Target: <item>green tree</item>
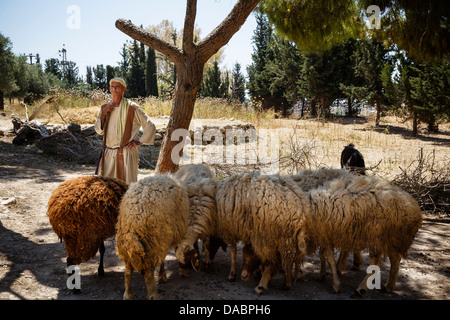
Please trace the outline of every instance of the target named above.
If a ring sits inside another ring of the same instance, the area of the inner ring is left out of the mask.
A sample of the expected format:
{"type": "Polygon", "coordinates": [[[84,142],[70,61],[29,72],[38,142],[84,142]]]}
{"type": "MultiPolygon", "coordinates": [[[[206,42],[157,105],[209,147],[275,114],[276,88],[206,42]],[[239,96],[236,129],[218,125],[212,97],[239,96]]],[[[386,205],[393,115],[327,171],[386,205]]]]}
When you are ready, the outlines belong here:
{"type": "Polygon", "coordinates": [[[129,71],[126,78],[127,87],[127,91],[125,93],[126,96],[131,98],[144,97],[146,96],[145,83],[145,63],[141,62],[142,56],[140,46],[136,40],[134,40],[131,48],[130,55],[130,64],[129,71]]]}
{"type": "Polygon", "coordinates": [[[300,50],[310,52],[316,52],[328,50],[335,44],[358,36],[361,29],[361,23],[358,23],[360,18],[358,14],[361,10],[360,4],[356,1],[352,0],[330,1],[303,1],[281,0],[265,0],[260,2],[260,7],[262,11],[266,13],[269,19],[274,25],[277,31],[284,37],[296,43],[300,50]]]}
{"type": "MultiPolygon", "coordinates": [[[[109,88],[109,82],[112,78],[116,77],[116,75],[118,72],[118,68],[108,65],[106,67],[106,88],[109,88]]],[[[106,90],[107,92],[107,89],[106,90]]]]}
{"type": "Polygon", "coordinates": [[[86,82],[92,90],[94,84],[93,83],[93,73],[92,68],[91,66],[87,66],[86,69],[86,82]]]}
{"type": "Polygon", "coordinates": [[[69,61],[62,65],[62,79],[67,87],[71,88],[77,86],[80,81],[79,74],[79,70],[75,62],[71,61],[69,61]]]}
{"type": "Polygon", "coordinates": [[[92,71],[93,71],[93,84],[95,89],[99,89],[102,90],[107,91],[108,86],[107,85],[106,70],[103,64],[102,64],[95,66],[92,71]]]}
{"type": "Polygon", "coordinates": [[[59,60],[54,58],[49,58],[51,59],[46,59],[44,63],[44,70],[46,74],[52,74],[58,78],[59,79],[63,78],[62,77],[61,70],[61,66],[59,60]]]}
{"type": "Polygon", "coordinates": [[[18,89],[15,79],[14,74],[16,66],[16,60],[14,55],[12,52],[12,44],[8,38],[4,36],[0,32],[0,110],[4,110],[4,94],[9,93],[18,89]]]}
{"type": "MultiPolygon", "coordinates": [[[[238,0],[229,14],[207,37],[197,43],[194,42],[194,28],[197,9],[197,0],[187,0],[185,20],[181,47],[175,46],[158,36],[138,27],[126,19],[117,19],[116,27],[133,38],[162,53],[175,63],[177,71],[177,83],[175,87],[172,111],[156,168],[157,173],[177,170],[178,161],[172,157],[172,151],[180,141],[172,138],[172,133],[177,129],[188,129],[192,116],[198,91],[202,82],[204,66],[208,59],[224,46],[239,29],[260,1],[256,0],[238,0]]],[[[303,1],[281,0],[261,0],[265,10],[280,33],[303,49],[302,45],[313,48],[322,47],[330,47],[335,43],[352,37],[357,38],[356,33],[363,30],[361,19],[362,14],[365,10],[364,1],[345,0],[341,1],[303,1]]],[[[442,1],[443,11],[443,18],[438,20],[438,24],[428,24],[425,30],[430,34],[441,29],[446,38],[439,38],[438,42],[444,42],[448,37],[448,11],[449,3],[442,1]]],[[[405,1],[388,0],[388,9],[401,7],[405,1]]],[[[413,46],[421,43],[414,41],[421,38],[420,33],[411,41],[413,46]]],[[[428,11],[419,13],[425,17],[425,21],[430,18],[428,11]]],[[[447,51],[441,55],[448,54],[448,48],[442,47],[447,51]]],[[[414,19],[410,19],[410,23],[414,24],[414,19]]],[[[414,0],[410,2],[416,3],[420,0],[414,0]]]]}
{"type": "Polygon", "coordinates": [[[157,67],[155,50],[151,48],[148,48],[147,50],[146,71],[145,69],[146,79],[146,92],[147,96],[152,96],[157,97],[159,96],[158,91],[158,90],[157,67]]]}
{"type": "Polygon", "coordinates": [[[222,83],[221,76],[221,72],[217,61],[214,61],[212,67],[206,70],[206,73],[203,79],[202,84],[199,90],[199,95],[205,97],[218,97],[216,98],[222,97],[221,88],[222,83]]]}
{"type": "Polygon", "coordinates": [[[27,93],[24,99],[26,103],[31,103],[35,100],[41,98],[47,94],[50,88],[48,79],[45,74],[40,64],[34,64],[32,65],[27,65],[26,70],[27,68],[27,87],[26,89],[27,93]]]}
{"type": "Polygon", "coordinates": [[[363,9],[371,5],[375,5],[379,6],[383,15],[381,22],[381,28],[372,30],[371,35],[380,41],[385,42],[389,45],[395,44],[412,59],[419,63],[430,61],[438,62],[445,61],[450,61],[449,30],[450,30],[450,1],[432,0],[359,0],[363,9]]]}
{"type": "Polygon", "coordinates": [[[358,43],[354,54],[355,64],[355,76],[362,80],[358,89],[361,95],[359,98],[362,100],[366,100],[376,108],[376,117],[375,124],[379,126],[383,104],[385,101],[384,90],[382,78],[382,72],[385,67],[385,64],[392,64],[392,60],[388,55],[388,50],[384,45],[384,44],[374,39],[366,39],[358,41],[358,43]]]}
{"type": "Polygon", "coordinates": [[[445,116],[450,117],[450,67],[448,63],[443,63],[435,65],[431,63],[417,65],[411,68],[416,72],[416,76],[410,78],[411,89],[411,96],[415,101],[414,107],[421,119],[428,124],[428,130],[431,132],[438,132],[438,124],[437,120],[445,116]]]}
{"type": "Polygon", "coordinates": [[[253,45],[252,64],[247,69],[248,77],[247,88],[253,101],[260,102],[263,109],[274,109],[277,114],[286,114],[287,103],[283,86],[271,85],[275,75],[271,67],[277,58],[278,53],[277,40],[279,37],[274,36],[274,31],[272,25],[267,18],[266,15],[257,9],[256,16],[257,26],[252,37],[253,45]]]}
{"type": "Polygon", "coordinates": [[[119,63],[119,67],[118,76],[123,77],[121,78],[126,79],[128,75],[129,69],[129,51],[126,44],[123,44],[120,54],[122,58],[120,62],[119,63]]]}
{"type": "Polygon", "coordinates": [[[28,90],[28,69],[27,57],[25,56],[19,56],[15,58],[17,59],[15,64],[16,66],[14,74],[15,81],[17,85],[17,89],[10,93],[10,97],[14,97],[16,98],[23,99],[27,96],[28,90]]]}
{"type": "Polygon", "coordinates": [[[236,62],[233,67],[231,79],[231,98],[238,101],[242,103],[245,102],[246,98],[245,93],[245,78],[241,71],[241,65],[237,62],[236,62]]]}
{"type": "MultiPolygon", "coordinates": [[[[253,48],[252,59],[252,64],[247,67],[248,78],[247,87],[249,93],[253,100],[261,102],[269,100],[267,98],[271,96],[268,81],[268,73],[266,69],[267,62],[271,60],[269,47],[273,31],[271,26],[266,16],[258,10],[256,10],[255,15],[257,25],[252,37],[253,48]]],[[[263,104],[263,108],[267,107],[263,104]]]]}

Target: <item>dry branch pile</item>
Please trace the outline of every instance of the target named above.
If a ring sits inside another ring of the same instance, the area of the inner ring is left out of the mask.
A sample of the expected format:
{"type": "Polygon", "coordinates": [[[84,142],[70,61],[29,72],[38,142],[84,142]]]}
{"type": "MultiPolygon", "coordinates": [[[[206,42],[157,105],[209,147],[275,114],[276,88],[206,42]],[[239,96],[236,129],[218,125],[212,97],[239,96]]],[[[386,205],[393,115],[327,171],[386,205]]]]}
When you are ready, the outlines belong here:
{"type": "Polygon", "coordinates": [[[450,159],[439,165],[436,163],[434,150],[424,156],[423,149],[420,149],[417,160],[413,161],[406,169],[400,168],[402,171],[392,182],[411,194],[418,202],[422,210],[434,213],[441,213],[450,215],[450,159]]]}

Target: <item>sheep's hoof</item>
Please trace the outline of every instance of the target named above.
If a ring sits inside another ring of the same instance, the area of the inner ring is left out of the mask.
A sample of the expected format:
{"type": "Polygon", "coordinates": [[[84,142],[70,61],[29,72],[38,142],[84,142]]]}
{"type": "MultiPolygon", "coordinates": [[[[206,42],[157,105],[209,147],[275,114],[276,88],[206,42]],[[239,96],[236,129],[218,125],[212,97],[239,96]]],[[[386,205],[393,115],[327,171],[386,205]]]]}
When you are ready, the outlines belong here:
{"type": "Polygon", "coordinates": [[[261,295],[265,293],[266,292],[266,288],[265,288],[262,286],[258,286],[255,288],[255,292],[259,295],[261,295]]]}
{"type": "Polygon", "coordinates": [[[72,291],[73,291],[73,294],[80,294],[81,293],[81,289],[74,288],[72,291]]]}
{"type": "Polygon", "coordinates": [[[364,289],[358,289],[354,290],[351,296],[351,298],[353,298],[360,299],[364,297],[366,293],[366,290],[364,289]]]}
{"type": "Polygon", "coordinates": [[[282,284],[282,289],[286,291],[289,291],[291,289],[291,285],[288,285],[285,283],[282,284]]]}
{"type": "Polygon", "coordinates": [[[326,277],[326,273],[322,274],[319,274],[318,278],[317,276],[317,281],[323,282],[324,281],[326,277]]]}
{"type": "Polygon", "coordinates": [[[230,282],[234,282],[236,279],[236,274],[232,273],[231,272],[228,276],[228,281],[230,282]]]}
{"type": "Polygon", "coordinates": [[[381,290],[381,292],[390,294],[391,292],[392,294],[393,288],[390,286],[382,285],[381,290]]]}
{"type": "Polygon", "coordinates": [[[154,293],[147,297],[148,300],[160,300],[160,298],[158,294],[156,293],[154,293]]]}
{"type": "Polygon", "coordinates": [[[98,276],[103,277],[105,274],[104,269],[98,269],[98,276]]]}
{"type": "MultiPolygon", "coordinates": [[[[180,277],[187,278],[191,274],[192,270],[193,269],[181,268],[180,266],[179,273],[180,277]]],[[[165,278],[164,276],[165,280],[166,281],[162,281],[164,282],[168,281],[167,280],[166,276],[165,278]]]]}
{"type": "Polygon", "coordinates": [[[123,300],[133,300],[133,295],[130,293],[125,292],[123,296],[123,300]]]}

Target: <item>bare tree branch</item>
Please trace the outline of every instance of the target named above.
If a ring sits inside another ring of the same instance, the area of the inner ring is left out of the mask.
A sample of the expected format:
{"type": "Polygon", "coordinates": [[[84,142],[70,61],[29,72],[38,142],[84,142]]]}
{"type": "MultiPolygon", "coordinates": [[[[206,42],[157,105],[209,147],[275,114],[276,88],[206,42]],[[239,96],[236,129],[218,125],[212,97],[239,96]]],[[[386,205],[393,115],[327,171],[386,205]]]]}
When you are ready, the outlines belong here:
{"type": "Polygon", "coordinates": [[[139,41],[144,44],[162,53],[174,62],[176,63],[180,62],[182,57],[182,53],[180,49],[166,41],[159,38],[155,35],[135,25],[129,20],[122,19],[118,19],[115,24],[117,28],[134,39],[139,41]]]}
{"type": "Polygon", "coordinates": [[[249,15],[259,2],[259,0],[239,0],[235,5],[227,17],[223,20],[221,24],[217,27],[205,38],[197,45],[198,49],[198,53],[202,60],[205,62],[222,47],[227,44],[232,37],[240,28],[244,23],[249,15]]]}
{"type": "Polygon", "coordinates": [[[183,42],[182,44],[183,52],[189,55],[193,55],[195,46],[193,41],[194,33],[194,27],[196,16],[197,4],[197,0],[188,0],[187,3],[185,20],[183,34],[183,42]]]}

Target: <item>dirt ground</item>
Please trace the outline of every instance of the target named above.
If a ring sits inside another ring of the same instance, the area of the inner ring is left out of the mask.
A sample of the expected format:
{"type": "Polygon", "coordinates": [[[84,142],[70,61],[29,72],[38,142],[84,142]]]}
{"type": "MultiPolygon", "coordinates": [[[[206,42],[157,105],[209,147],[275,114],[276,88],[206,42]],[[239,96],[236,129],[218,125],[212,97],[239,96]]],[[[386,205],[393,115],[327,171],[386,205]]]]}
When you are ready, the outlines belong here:
{"type": "MultiPolygon", "coordinates": [[[[69,163],[38,153],[32,148],[11,145],[12,137],[0,136],[0,300],[121,300],[124,289],[124,265],[115,252],[114,238],[106,240],[105,277],[97,277],[98,255],[89,262],[81,264],[81,293],[75,295],[67,287],[66,260],[64,244],[60,242],[51,228],[46,213],[48,200],[53,190],[65,180],[79,176],[94,174],[94,166],[69,163]]],[[[166,263],[168,282],[159,284],[160,297],[165,300],[305,300],[347,300],[365,275],[369,256],[364,252],[365,263],[359,271],[348,270],[341,277],[342,286],[339,294],[331,293],[332,280],[329,274],[323,283],[316,280],[319,270],[318,255],[309,256],[304,266],[304,276],[288,291],[282,290],[283,273],[273,278],[265,295],[257,296],[254,290],[258,280],[228,282],[229,254],[219,251],[213,262],[215,273],[194,272],[187,278],[181,278],[178,274],[178,264],[172,252],[167,256],[166,263]]],[[[391,300],[449,300],[450,293],[450,218],[425,215],[424,224],[417,235],[407,260],[402,260],[396,290],[390,295],[378,290],[370,290],[364,299],[391,300]]],[[[133,282],[134,299],[144,299],[146,295],[144,280],[139,274],[134,273],[133,282]]],[[[386,281],[389,269],[389,261],[384,261],[381,270],[381,283],[386,281]]],[[[139,179],[151,173],[141,171],[139,179]]],[[[239,251],[238,258],[238,269],[242,260],[239,251]]]]}

